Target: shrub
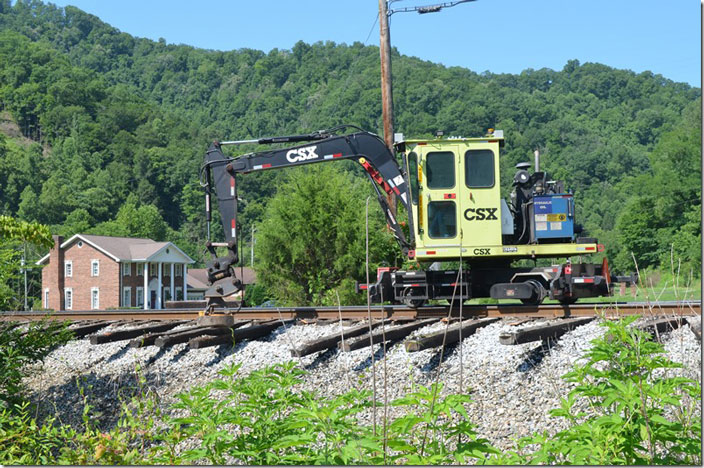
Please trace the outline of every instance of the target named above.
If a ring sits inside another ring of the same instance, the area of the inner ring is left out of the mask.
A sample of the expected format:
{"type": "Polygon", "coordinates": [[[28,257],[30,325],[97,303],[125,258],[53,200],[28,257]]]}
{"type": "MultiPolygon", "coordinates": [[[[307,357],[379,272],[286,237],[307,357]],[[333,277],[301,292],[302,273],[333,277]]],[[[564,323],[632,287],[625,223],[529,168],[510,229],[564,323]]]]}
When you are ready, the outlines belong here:
{"type": "Polygon", "coordinates": [[[0,323],[0,408],[10,409],[17,405],[22,403],[23,391],[21,380],[24,374],[25,366],[43,360],[50,351],[56,347],[67,342],[70,338],[70,333],[64,324],[49,320],[43,320],[30,323],[26,330],[16,327],[11,323],[0,323]]]}
{"type": "Polygon", "coordinates": [[[356,416],[373,406],[369,391],[354,391],[326,400],[311,392],[293,390],[304,373],[291,362],[256,371],[245,377],[235,378],[240,366],[231,366],[222,372],[224,377],[180,395],[180,401],[174,408],[184,411],[186,415],[169,420],[169,430],[160,436],[163,443],[156,449],[158,463],[272,464],[386,464],[390,463],[431,464],[457,463],[496,452],[484,439],[477,439],[463,405],[470,400],[467,395],[452,395],[442,398],[436,397],[441,387],[418,387],[414,392],[392,402],[391,406],[408,408],[406,414],[388,423],[388,431],[360,424],[356,416]],[[177,453],[175,446],[189,441],[199,447],[177,453]],[[449,442],[461,437],[465,440],[459,443],[449,442]]]}

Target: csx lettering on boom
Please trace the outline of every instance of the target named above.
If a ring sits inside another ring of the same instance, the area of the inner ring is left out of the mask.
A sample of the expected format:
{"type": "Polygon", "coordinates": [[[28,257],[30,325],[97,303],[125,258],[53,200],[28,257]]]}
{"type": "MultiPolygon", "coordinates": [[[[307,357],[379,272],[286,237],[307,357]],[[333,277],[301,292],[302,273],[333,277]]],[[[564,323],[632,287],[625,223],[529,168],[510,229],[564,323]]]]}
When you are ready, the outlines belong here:
{"type": "Polygon", "coordinates": [[[316,151],[317,146],[310,146],[301,148],[293,149],[287,152],[286,157],[288,161],[292,163],[302,161],[318,158],[319,157],[315,151],[316,151]]]}

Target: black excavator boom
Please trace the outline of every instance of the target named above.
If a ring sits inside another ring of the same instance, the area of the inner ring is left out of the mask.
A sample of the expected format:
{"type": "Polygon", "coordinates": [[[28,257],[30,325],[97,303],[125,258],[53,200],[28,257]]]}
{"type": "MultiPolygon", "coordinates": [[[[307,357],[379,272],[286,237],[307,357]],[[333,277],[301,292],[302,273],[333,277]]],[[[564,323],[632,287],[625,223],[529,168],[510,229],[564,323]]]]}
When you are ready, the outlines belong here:
{"type": "Polygon", "coordinates": [[[240,280],[236,278],[234,268],[239,260],[237,248],[238,233],[237,212],[237,175],[259,171],[341,160],[355,160],[364,168],[374,187],[386,220],[405,256],[411,247],[383,194],[394,194],[408,212],[409,206],[407,180],[391,152],[377,135],[361,130],[340,136],[333,132],[349,126],[309,134],[212,143],[206,153],[204,163],[201,169],[201,183],[206,193],[206,218],[208,225],[208,249],[212,257],[207,263],[208,278],[211,287],[206,293],[210,307],[222,302],[222,298],[238,292],[242,287],[240,280]],[[234,158],[226,156],[221,149],[224,145],[301,143],[305,144],[251,153],[234,158]],[[211,202],[210,196],[214,190],[223,226],[225,243],[210,243],[211,202]],[[215,247],[227,247],[227,255],[218,257],[215,247]],[[233,278],[230,282],[220,280],[229,277],[233,278]]]}

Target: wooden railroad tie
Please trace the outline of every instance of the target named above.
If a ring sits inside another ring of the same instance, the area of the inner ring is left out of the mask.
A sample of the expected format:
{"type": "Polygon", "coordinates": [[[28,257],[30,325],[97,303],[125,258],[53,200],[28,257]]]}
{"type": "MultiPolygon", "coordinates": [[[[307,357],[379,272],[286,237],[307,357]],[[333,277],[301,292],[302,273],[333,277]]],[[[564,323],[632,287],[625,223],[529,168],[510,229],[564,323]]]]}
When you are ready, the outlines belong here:
{"type": "Polygon", "coordinates": [[[557,339],[569,331],[577,327],[585,324],[595,319],[595,317],[580,318],[562,319],[559,323],[541,326],[530,327],[515,332],[503,333],[499,336],[499,343],[506,345],[514,345],[527,343],[540,340],[544,341],[550,339],[557,339]]]}
{"type": "Polygon", "coordinates": [[[119,321],[101,321],[78,326],[73,328],[69,327],[68,330],[72,332],[74,339],[80,339],[86,336],[110,325],[121,322],[119,321]]]}
{"type": "Polygon", "coordinates": [[[135,348],[154,345],[157,338],[164,336],[171,335],[179,334],[185,332],[205,328],[201,326],[192,326],[180,330],[163,332],[155,332],[146,334],[132,340],[130,342],[129,346],[135,348]]]}
{"type": "MultiPolygon", "coordinates": [[[[325,336],[321,338],[304,343],[301,347],[291,349],[291,357],[301,357],[320,351],[337,347],[340,342],[346,339],[356,337],[370,330],[370,325],[368,322],[348,329],[344,329],[337,333],[325,336]]],[[[375,328],[383,322],[380,321],[372,321],[371,328],[375,328]]]]}
{"type": "Polygon", "coordinates": [[[702,330],[701,319],[700,315],[695,317],[688,318],[688,323],[691,330],[697,338],[700,343],[701,341],[702,330]]]}
{"type": "Polygon", "coordinates": [[[460,341],[460,335],[463,339],[472,335],[479,329],[501,319],[499,318],[488,318],[461,322],[448,327],[447,330],[443,330],[414,340],[410,340],[405,343],[406,352],[414,352],[442,346],[444,341],[445,347],[460,341]]]}
{"type": "Polygon", "coordinates": [[[265,336],[281,326],[291,323],[295,319],[287,319],[281,320],[277,319],[268,321],[242,328],[235,329],[234,327],[224,327],[227,333],[220,333],[216,335],[195,337],[187,342],[190,349],[198,349],[225,344],[233,344],[240,340],[254,340],[265,336]]]}
{"type": "Polygon", "coordinates": [[[187,342],[191,339],[203,336],[216,336],[229,335],[233,329],[241,327],[250,322],[245,320],[240,321],[236,321],[230,326],[200,326],[190,330],[186,330],[178,333],[169,334],[156,338],[154,343],[156,346],[161,348],[174,346],[174,345],[187,342]]]}
{"type": "Polygon", "coordinates": [[[4,322],[0,323],[0,330],[6,331],[10,331],[13,330],[21,325],[25,324],[30,322],[25,322],[15,321],[11,322],[7,321],[9,322],[4,322]]]}
{"type": "Polygon", "coordinates": [[[89,336],[91,344],[101,344],[105,343],[125,340],[141,336],[150,333],[164,332],[172,329],[187,322],[188,321],[172,321],[138,327],[125,330],[121,330],[89,336]]]}
{"type": "Polygon", "coordinates": [[[397,340],[405,337],[414,331],[425,326],[438,321],[440,318],[431,318],[417,321],[410,324],[396,326],[386,329],[364,334],[356,339],[351,341],[345,341],[344,346],[341,342],[338,346],[342,351],[347,352],[355,350],[385,341],[397,340]]]}
{"type": "Polygon", "coordinates": [[[660,340],[660,334],[670,332],[678,328],[685,323],[685,317],[669,317],[665,318],[662,318],[650,320],[635,327],[649,334],[654,338],[660,340]]]}

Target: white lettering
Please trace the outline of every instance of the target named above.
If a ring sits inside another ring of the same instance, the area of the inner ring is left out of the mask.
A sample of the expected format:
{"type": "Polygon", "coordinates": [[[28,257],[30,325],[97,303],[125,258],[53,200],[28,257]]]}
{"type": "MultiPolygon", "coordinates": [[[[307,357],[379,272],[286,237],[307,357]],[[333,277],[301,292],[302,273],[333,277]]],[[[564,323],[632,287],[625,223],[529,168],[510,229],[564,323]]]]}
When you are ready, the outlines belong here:
{"type": "Polygon", "coordinates": [[[319,157],[316,152],[317,146],[311,146],[309,147],[299,148],[288,151],[286,157],[288,161],[292,163],[313,159],[315,159],[319,157]]]}

